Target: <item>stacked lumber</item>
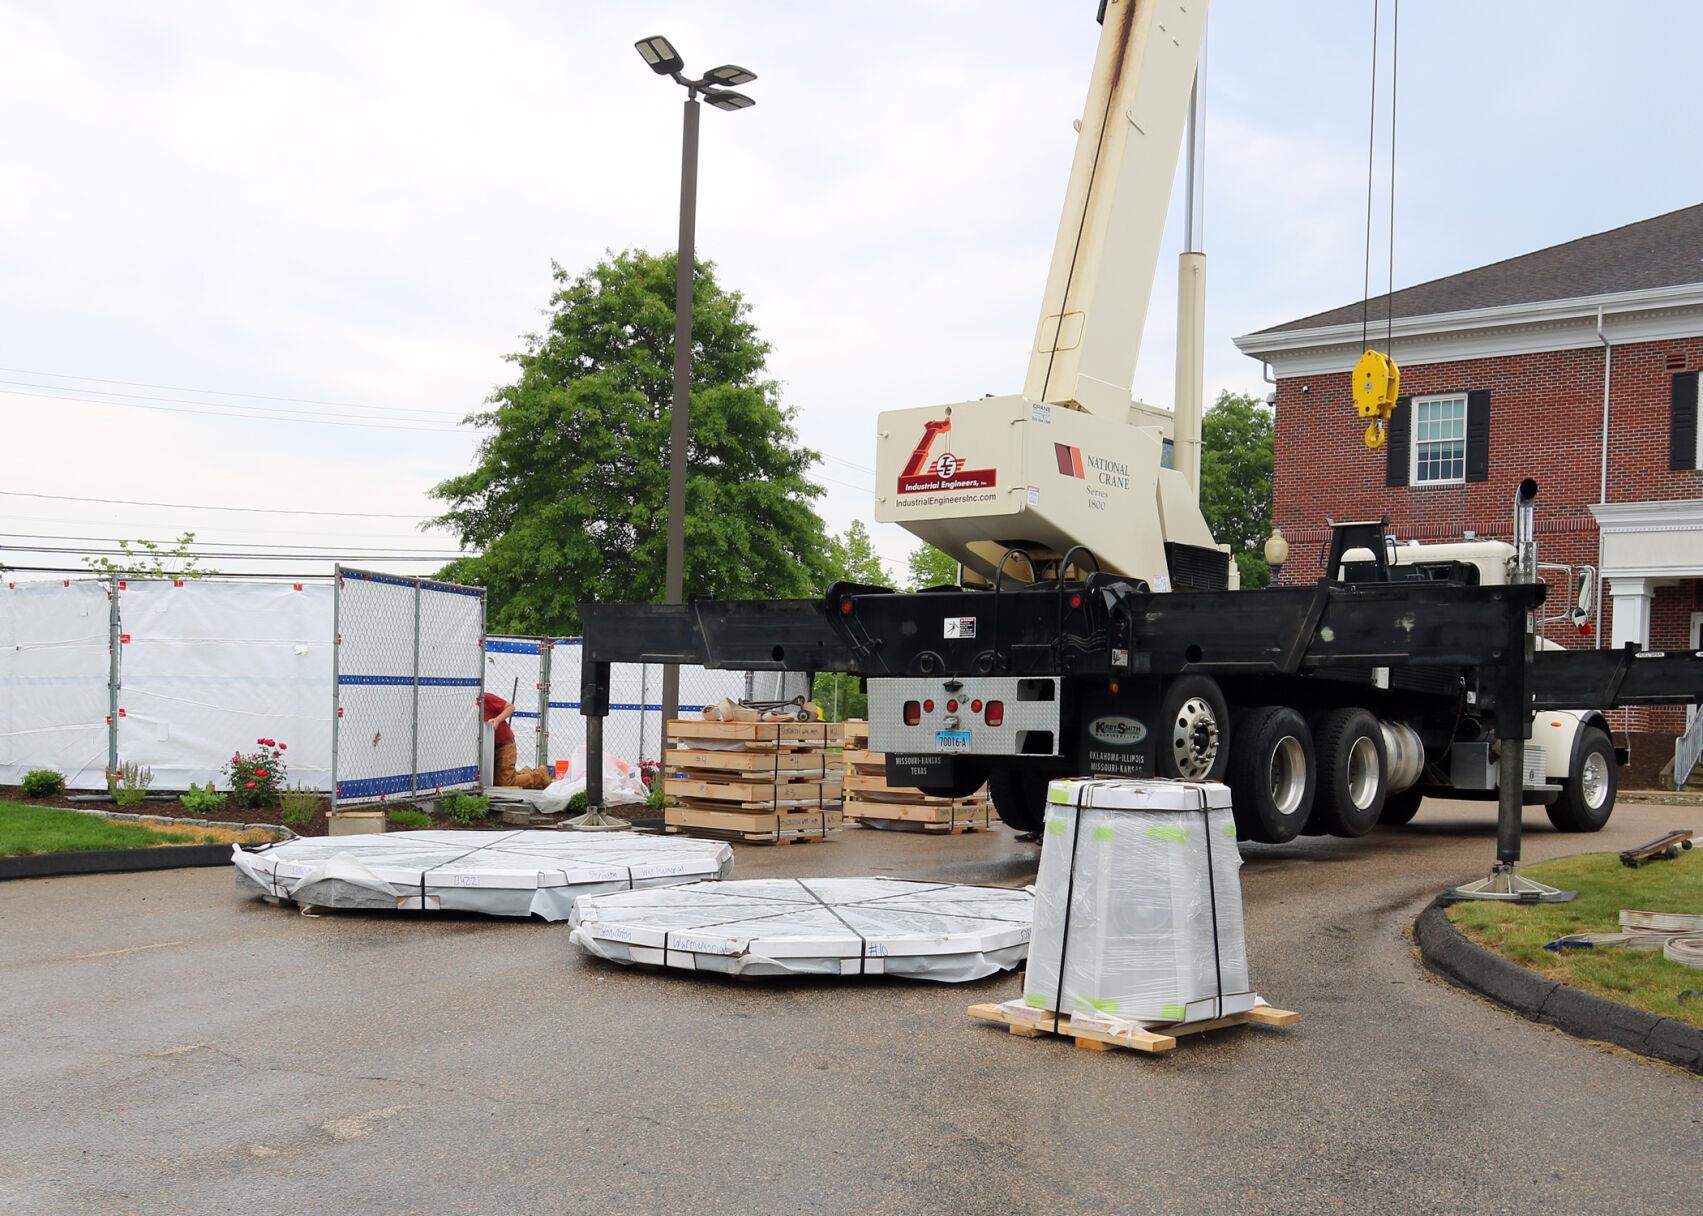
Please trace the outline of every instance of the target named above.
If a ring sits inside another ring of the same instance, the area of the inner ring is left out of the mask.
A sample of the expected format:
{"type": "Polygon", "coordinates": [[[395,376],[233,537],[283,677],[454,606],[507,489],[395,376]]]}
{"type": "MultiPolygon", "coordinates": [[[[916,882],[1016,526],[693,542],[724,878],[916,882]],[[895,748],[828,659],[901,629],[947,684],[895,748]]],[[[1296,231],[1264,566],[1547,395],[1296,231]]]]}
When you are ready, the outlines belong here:
{"type": "Polygon", "coordinates": [[[868,750],[868,723],[863,721],[845,722],[845,813],[868,827],[942,834],[988,830],[996,819],[985,786],[969,797],[954,799],[926,795],[911,787],[888,787],[885,774],[885,754],[868,750]]]}
{"type": "Polygon", "coordinates": [[[838,751],[844,738],[840,724],[820,722],[721,722],[676,720],[668,722],[663,762],[666,778],[665,832],[756,843],[820,840],[841,829],[842,765],[838,751]]]}

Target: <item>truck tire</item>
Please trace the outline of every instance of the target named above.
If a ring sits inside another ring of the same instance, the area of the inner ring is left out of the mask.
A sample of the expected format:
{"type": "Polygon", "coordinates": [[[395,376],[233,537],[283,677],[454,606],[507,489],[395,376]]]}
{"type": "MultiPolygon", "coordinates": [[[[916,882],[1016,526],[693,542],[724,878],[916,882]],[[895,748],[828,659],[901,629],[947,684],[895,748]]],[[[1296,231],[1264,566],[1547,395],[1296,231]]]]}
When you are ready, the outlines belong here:
{"type": "Polygon", "coordinates": [[[1156,768],[1159,776],[1197,781],[1222,781],[1230,764],[1230,718],[1227,702],[1216,680],[1206,676],[1184,675],[1170,682],[1162,699],[1159,711],[1156,768]]]}
{"type": "Polygon", "coordinates": [[[1031,833],[1040,831],[1044,820],[1048,780],[1045,774],[1029,768],[1002,767],[994,767],[988,774],[987,785],[994,808],[1003,822],[1017,832],[1031,833]]]}
{"type": "Polygon", "coordinates": [[[1262,706],[1238,716],[1231,742],[1228,775],[1239,838],[1278,845],[1294,839],[1309,820],[1315,798],[1317,771],[1311,731],[1299,712],[1283,706],[1262,706]]]}
{"type": "Polygon", "coordinates": [[[1573,761],[1558,798],[1545,809],[1556,829],[1565,832],[1594,832],[1606,825],[1614,807],[1617,791],[1617,774],[1613,746],[1610,737],[1597,727],[1589,727],[1579,732],[1573,751],[1573,761]]]}
{"type": "Polygon", "coordinates": [[[1386,760],[1382,732],[1376,718],[1364,709],[1348,707],[1327,711],[1313,722],[1319,781],[1309,831],[1356,838],[1367,833],[1377,824],[1384,805],[1386,760]]]}
{"type": "Polygon", "coordinates": [[[1383,826],[1401,826],[1407,824],[1416,816],[1423,800],[1423,795],[1417,787],[1394,793],[1386,793],[1383,808],[1379,816],[1378,823],[1383,826]]]}

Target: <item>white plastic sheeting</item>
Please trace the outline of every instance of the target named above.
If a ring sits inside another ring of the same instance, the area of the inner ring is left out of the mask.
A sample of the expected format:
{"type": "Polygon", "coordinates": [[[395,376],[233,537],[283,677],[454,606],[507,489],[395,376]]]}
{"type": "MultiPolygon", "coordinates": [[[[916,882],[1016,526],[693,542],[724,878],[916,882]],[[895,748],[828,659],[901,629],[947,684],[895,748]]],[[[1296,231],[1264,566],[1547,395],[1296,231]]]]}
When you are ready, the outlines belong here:
{"type": "Polygon", "coordinates": [[[224,766],[234,751],[253,751],[260,736],[285,742],[286,784],[326,790],[331,782],[332,590],[326,585],[126,580],[120,595],[121,623],[118,757],[151,766],[156,788],[177,789],[214,780],[224,789],[224,766]]]}
{"type": "Polygon", "coordinates": [[[102,789],[109,756],[110,601],[106,582],[93,580],[9,583],[0,586],[0,784],[16,784],[32,769],[52,769],[64,774],[71,789],[102,789]]]}
{"type": "Polygon", "coordinates": [[[511,832],[424,831],[292,840],[254,850],[233,846],[237,889],[243,894],[296,901],[299,905],[343,909],[459,910],[506,916],[538,916],[551,921],[567,919],[575,899],[582,895],[633,890],[727,876],[733,868],[732,848],[721,842],[620,833],[574,833],[522,830],[511,832]]]}
{"type": "Polygon", "coordinates": [[[1229,790],[1223,784],[1149,780],[1064,780],[1050,784],[1036,891],[1035,931],[1025,985],[1024,1006],[1037,1012],[1053,1010],[1102,1029],[1212,1019],[1252,1008],[1259,998],[1249,988],[1235,827],[1229,790]]]}
{"type": "Polygon", "coordinates": [[[619,963],[642,963],[744,976],[813,975],[844,976],[887,974],[949,982],[976,980],[1019,965],[1027,952],[1034,901],[1027,890],[870,878],[740,880],[581,898],[574,907],[570,940],[596,956],[619,963]]]}

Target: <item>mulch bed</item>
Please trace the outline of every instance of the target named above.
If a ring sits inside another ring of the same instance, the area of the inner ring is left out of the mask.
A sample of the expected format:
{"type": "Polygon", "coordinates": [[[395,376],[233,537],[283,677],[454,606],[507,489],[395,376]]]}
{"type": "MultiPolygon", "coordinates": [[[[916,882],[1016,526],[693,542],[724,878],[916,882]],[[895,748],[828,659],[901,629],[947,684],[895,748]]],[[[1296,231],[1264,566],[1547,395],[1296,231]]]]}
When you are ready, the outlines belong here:
{"type": "MultiPolygon", "coordinates": [[[[304,822],[284,824],[281,807],[248,809],[239,807],[230,799],[218,809],[203,816],[189,812],[177,797],[151,796],[139,804],[122,807],[111,801],[75,801],[64,795],[43,797],[25,795],[20,787],[0,785],[0,801],[6,801],[83,810],[114,810],[169,818],[288,827],[297,834],[305,836],[326,836],[329,832],[327,817],[330,807],[329,799],[320,800],[311,819],[304,822]]],[[[440,811],[431,815],[431,829],[514,831],[514,826],[502,824],[499,811],[494,809],[486,819],[463,823],[440,811]]],[[[641,804],[608,807],[612,813],[628,819],[652,814],[641,804]]],[[[382,804],[362,804],[358,809],[398,808],[413,805],[401,800],[390,800],[382,804]]],[[[570,818],[566,813],[553,819],[570,818]]],[[[407,830],[393,825],[391,830],[407,830]]]]}

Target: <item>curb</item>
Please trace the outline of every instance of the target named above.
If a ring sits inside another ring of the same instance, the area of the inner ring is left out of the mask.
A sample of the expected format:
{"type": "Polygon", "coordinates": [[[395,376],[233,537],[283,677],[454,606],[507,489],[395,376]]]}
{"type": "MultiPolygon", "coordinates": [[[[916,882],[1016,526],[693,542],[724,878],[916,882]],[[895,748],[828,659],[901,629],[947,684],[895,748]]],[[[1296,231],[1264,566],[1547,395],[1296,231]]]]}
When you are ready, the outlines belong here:
{"type": "Polygon", "coordinates": [[[0,880],[80,874],[117,873],[191,867],[209,867],[231,864],[232,848],[230,844],[206,845],[159,846],[150,848],[115,850],[94,850],[0,858],[0,880]]]}
{"type": "Polygon", "coordinates": [[[1613,1002],[1545,978],[1469,941],[1446,917],[1442,903],[1432,903],[1414,923],[1414,939],[1426,968],[1454,985],[1487,998],[1535,1022],[1549,1025],[1579,1038],[1605,1042],[1703,1075],[1703,1029],[1613,1002]]]}

